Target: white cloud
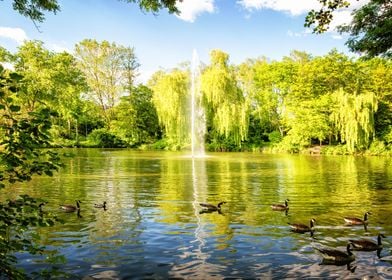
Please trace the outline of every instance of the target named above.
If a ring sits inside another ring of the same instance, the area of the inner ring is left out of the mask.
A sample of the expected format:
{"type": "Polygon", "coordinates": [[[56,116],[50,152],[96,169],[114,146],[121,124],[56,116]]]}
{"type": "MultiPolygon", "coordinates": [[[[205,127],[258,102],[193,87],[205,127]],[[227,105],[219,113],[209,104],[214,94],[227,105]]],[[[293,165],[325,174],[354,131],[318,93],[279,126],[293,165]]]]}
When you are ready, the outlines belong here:
{"type": "MultiPolygon", "coordinates": [[[[312,9],[317,10],[321,8],[321,3],[317,0],[237,0],[237,3],[247,10],[250,11],[265,9],[269,9],[273,10],[287,13],[294,16],[305,14],[312,9]]],[[[368,0],[348,0],[350,3],[350,7],[344,10],[350,11],[354,10],[370,1],[368,0]]]]}
{"type": "Polygon", "coordinates": [[[331,35],[333,39],[339,40],[343,39],[343,36],[338,34],[334,34],[332,35],[331,35]]]}
{"type": "Polygon", "coordinates": [[[305,36],[305,33],[294,32],[290,30],[288,30],[287,33],[288,36],[291,37],[300,37],[305,36]]]}
{"type": "Polygon", "coordinates": [[[22,44],[24,40],[28,40],[28,38],[24,30],[20,28],[2,27],[0,27],[0,37],[3,37],[8,38],[15,41],[19,44],[22,44]]]}
{"type": "Polygon", "coordinates": [[[61,44],[55,43],[52,43],[48,44],[48,49],[49,49],[55,52],[62,53],[60,52],[65,52],[72,53],[72,50],[71,50],[65,46],[61,44]]]}
{"type": "Polygon", "coordinates": [[[215,9],[214,4],[214,0],[183,0],[182,2],[178,2],[177,7],[180,11],[180,15],[178,15],[179,18],[185,21],[191,22],[195,22],[196,17],[203,13],[207,12],[209,13],[213,13],[215,9]]]}
{"type": "Polygon", "coordinates": [[[237,3],[247,10],[250,11],[265,9],[269,9],[277,11],[285,12],[295,16],[303,14],[311,10],[312,9],[316,9],[320,8],[320,3],[316,0],[238,0],[237,3]]]}

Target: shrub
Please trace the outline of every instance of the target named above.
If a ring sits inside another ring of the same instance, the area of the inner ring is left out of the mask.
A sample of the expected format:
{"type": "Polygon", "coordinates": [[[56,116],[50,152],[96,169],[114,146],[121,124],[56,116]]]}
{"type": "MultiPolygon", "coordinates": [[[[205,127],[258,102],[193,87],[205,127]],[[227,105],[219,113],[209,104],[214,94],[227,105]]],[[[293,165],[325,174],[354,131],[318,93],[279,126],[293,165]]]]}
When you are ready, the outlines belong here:
{"type": "Polygon", "coordinates": [[[101,128],[102,129],[97,129],[92,131],[88,136],[87,138],[91,145],[96,147],[107,148],[121,148],[126,147],[126,143],[114,134],[110,133],[107,129],[101,128]]]}

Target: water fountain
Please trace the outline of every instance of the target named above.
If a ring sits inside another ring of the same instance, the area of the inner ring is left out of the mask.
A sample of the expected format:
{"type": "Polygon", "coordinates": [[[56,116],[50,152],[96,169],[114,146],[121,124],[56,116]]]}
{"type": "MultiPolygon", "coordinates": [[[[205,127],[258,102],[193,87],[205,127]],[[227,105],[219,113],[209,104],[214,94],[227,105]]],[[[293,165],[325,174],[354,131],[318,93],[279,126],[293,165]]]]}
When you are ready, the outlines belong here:
{"type": "Polygon", "coordinates": [[[200,76],[201,72],[200,67],[200,61],[196,50],[194,50],[192,58],[191,79],[191,151],[192,157],[205,157],[204,139],[206,132],[206,119],[204,110],[202,106],[201,85],[201,81],[200,76]]]}

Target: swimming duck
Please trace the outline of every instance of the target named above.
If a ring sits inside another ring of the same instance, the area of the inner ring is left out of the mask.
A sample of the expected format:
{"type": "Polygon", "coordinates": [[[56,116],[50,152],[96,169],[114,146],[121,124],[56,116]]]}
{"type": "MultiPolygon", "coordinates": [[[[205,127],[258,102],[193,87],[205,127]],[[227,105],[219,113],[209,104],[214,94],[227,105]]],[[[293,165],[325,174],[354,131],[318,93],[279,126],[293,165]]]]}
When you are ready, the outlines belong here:
{"type": "Polygon", "coordinates": [[[287,210],[289,209],[288,202],[289,201],[291,200],[287,199],[285,200],[285,204],[272,204],[271,206],[272,210],[282,211],[287,210]]]}
{"type": "Polygon", "coordinates": [[[316,250],[320,252],[323,257],[323,262],[326,263],[341,264],[345,264],[351,262],[355,260],[355,255],[352,253],[351,248],[352,243],[348,243],[346,248],[346,252],[337,249],[329,248],[317,248],[315,247],[316,250]]]}
{"type": "Polygon", "coordinates": [[[105,201],[101,204],[98,203],[94,204],[95,209],[96,208],[104,208],[102,209],[106,210],[106,201],[105,201]]]}
{"type": "Polygon", "coordinates": [[[366,239],[352,240],[348,240],[352,243],[353,247],[353,250],[372,251],[379,250],[377,249],[382,249],[382,245],[381,238],[385,238],[385,236],[384,235],[380,233],[377,238],[377,243],[376,243],[372,240],[366,239]]]}
{"type": "Polygon", "coordinates": [[[80,205],[81,201],[80,200],[76,200],[76,206],[72,205],[60,205],[60,209],[64,210],[66,212],[73,212],[80,209],[80,205]]]}
{"type": "Polygon", "coordinates": [[[353,217],[344,217],[344,220],[347,225],[364,225],[368,223],[368,215],[371,215],[371,212],[366,212],[364,215],[364,216],[363,220],[359,218],[353,217]]]}
{"type": "Polygon", "coordinates": [[[211,211],[220,211],[221,209],[221,205],[225,204],[226,202],[224,201],[222,202],[221,202],[216,205],[205,203],[200,203],[200,206],[205,207],[203,208],[207,208],[204,210],[211,211]]]}
{"type": "Polygon", "coordinates": [[[314,224],[316,221],[313,217],[310,221],[310,226],[304,225],[306,224],[294,223],[288,223],[291,227],[293,232],[304,233],[309,232],[313,233],[314,229],[314,224]]]}

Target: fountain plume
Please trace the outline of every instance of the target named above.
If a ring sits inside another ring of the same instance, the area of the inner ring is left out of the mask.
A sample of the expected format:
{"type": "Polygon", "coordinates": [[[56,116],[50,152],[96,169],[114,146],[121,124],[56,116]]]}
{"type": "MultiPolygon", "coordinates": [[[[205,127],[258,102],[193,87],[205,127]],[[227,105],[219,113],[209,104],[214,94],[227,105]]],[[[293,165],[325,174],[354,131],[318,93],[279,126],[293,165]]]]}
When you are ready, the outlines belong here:
{"type": "Polygon", "coordinates": [[[204,110],[202,106],[201,83],[201,79],[200,61],[196,50],[194,50],[192,58],[191,79],[191,149],[192,157],[201,157],[205,156],[204,138],[206,133],[206,119],[204,110]]]}

